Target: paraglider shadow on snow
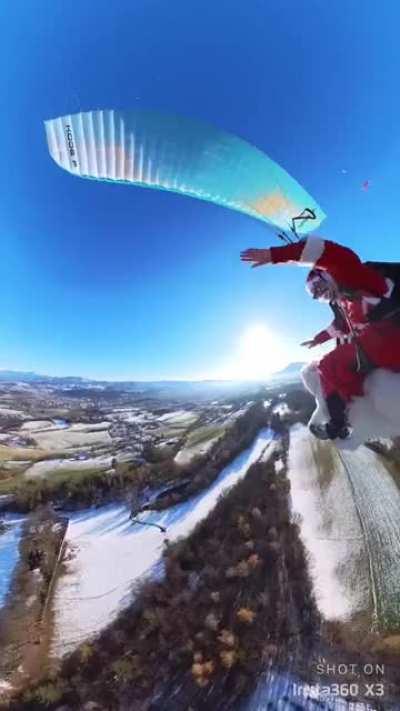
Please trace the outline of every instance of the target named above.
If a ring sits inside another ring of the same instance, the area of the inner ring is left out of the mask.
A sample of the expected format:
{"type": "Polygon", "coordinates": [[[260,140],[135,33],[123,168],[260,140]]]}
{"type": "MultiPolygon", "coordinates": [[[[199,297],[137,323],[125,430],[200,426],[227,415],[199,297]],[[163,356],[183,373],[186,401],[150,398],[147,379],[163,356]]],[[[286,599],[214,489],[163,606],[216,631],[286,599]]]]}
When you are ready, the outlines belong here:
{"type": "MultiPolygon", "coordinates": [[[[400,435],[400,374],[379,368],[373,371],[366,379],[364,383],[364,397],[356,397],[352,399],[348,409],[348,416],[349,424],[352,429],[351,436],[345,440],[335,440],[335,444],[341,449],[354,450],[369,439],[375,439],[381,437],[392,437],[400,435]]],[[[316,407],[308,424],[318,424],[328,421],[329,417],[322,391],[316,361],[304,367],[301,374],[306,389],[315,397],[316,407]]]]}
{"type": "MultiPolygon", "coordinates": [[[[181,524],[189,529],[199,520],[208,514],[215,504],[220,494],[233,484],[237,478],[243,475],[257,456],[257,449],[260,456],[270,441],[274,439],[274,434],[271,430],[266,428],[260,432],[254,444],[239,455],[229,464],[224,468],[212,484],[205,490],[193,496],[186,501],[179,503],[164,511],[152,511],[140,516],[140,521],[162,526],[168,530],[172,526],[181,524]],[[194,520],[190,519],[194,513],[194,520]]],[[[182,530],[178,533],[183,536],[186,531],[182,530]]],[[[174,537],[178,531],[174,530],[174,537]]]]}
{"type": "MultiPolygon", "coordinates": [[[[145,529],[137,523],[159,526],[168,529],[182,523],[182,527],[190,529],[195,524],[212,509],[220,495],[245,473],[253,461],[260,456],[268,445],[276,436],[269,428],[261,430],[253,445],[244,451],[222,470],[213,483],[206,489],[188,499],[162,511],[150,510],[136,516],[132,522],[129,517],[129,508],[124,505],[109,504],[101,507],[96,513],[91,509],[73,515],[74,524],[92,524],[86,527],[86,535],[96,535],[100,536],[112,533],[122,536],[143,536],[145,529]]],[[[178,535],[183,535],[185,531],[181,530],[178,535]]]]}

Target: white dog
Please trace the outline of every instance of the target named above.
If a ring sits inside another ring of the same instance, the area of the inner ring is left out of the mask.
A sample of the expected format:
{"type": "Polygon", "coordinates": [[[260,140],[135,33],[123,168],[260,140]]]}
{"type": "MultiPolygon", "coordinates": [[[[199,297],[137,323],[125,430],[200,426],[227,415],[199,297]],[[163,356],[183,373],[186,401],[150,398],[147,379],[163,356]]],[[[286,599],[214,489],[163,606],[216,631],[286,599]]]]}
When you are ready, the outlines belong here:
{"type": "MultiPolygon", "coordinates": [[[[391,437],[400,435],[400,374],[383,369],[375,369],[366,379],[364,383],[364,396],[352,398],[348,410],[348,420],[351,431],[351,436],[344,440],[336,439],[335,443],[339,448],[353,450],[369,439],[375,439],[379,437],[391,437]]],[[[303,368],[301,375],[306,389],[315,397],[316,407],[308,424],[321,424],[328,421],[329,417],[322,391],[321,384],[316,362],[312,362],[303,368]]]]}

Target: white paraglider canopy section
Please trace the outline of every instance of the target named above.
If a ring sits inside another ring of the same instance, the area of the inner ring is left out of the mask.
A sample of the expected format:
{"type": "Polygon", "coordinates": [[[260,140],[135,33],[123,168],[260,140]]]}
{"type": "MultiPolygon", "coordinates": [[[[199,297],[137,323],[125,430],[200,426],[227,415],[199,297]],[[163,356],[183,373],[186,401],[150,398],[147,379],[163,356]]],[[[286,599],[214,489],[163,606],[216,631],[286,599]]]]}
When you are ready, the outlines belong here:
{"type": "Polygon", "coordinates": [[[235,135],[194,119],[145,110],[128,111],[112,110],[95,110],[51,119],[45,122],[48,147],[51,156],[61,168],[79,177],[170,191],[215,203],[247,214],[284,231],[292,229],[294,218],[297,235],[303,236],[320,225],[326,215],[313,198],[281,167],[255,146],[235,135]]]}

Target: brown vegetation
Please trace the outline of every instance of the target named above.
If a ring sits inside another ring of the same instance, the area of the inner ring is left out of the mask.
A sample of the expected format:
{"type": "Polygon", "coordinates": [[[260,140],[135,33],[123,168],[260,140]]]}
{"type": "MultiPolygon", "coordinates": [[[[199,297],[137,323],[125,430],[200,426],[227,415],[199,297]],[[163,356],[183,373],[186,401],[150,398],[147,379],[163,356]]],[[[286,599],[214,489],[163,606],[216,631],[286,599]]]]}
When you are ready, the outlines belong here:
{"type": "Polygon", "coordinates": [[[117,620],[93,642],[87,642],[65,661],[59,674],[47,679],[38,687],[29,689],[13,709],[52,709],[63,703],[70,709],[78,709],[89,701],[97,701],[102,709],[146,709],[154,692],[158,694],[157,708],[166,708],[172,690],[179,681],[181,708],[205,708],[201,704],[202,694],[207,693],[208,708],[219,708],[219,702],[228,689],[233,705],[252,683],[258,673],[281,654],[281,645],[290,650],[290,641],[302,634],[309,638],[320,625],[306,571],[305,556],[296,523],[291,521],[288,499],[288,482],[283,473],[275,474],[274,454],[269,461],[253,465],[244,479],[221,499],[212,513],[188,538],[165,547],[165,578],[161,581],[146,583],[132,607],[123,612],[117,620]]]}
{"type": "Polygon", "coordinates": [[[11,676],[13,683],[18,685],[22,680],[38,674],[44,638],[42,625],[52,582],[67,524],[67,520],[55,517],[51,512],[44,510],[36,513],[27,520],[22,534],[20,546],[20,559],[15,571],[6,603],[0,612],[0,634],[1,642],[0,677],[11,676]]]}

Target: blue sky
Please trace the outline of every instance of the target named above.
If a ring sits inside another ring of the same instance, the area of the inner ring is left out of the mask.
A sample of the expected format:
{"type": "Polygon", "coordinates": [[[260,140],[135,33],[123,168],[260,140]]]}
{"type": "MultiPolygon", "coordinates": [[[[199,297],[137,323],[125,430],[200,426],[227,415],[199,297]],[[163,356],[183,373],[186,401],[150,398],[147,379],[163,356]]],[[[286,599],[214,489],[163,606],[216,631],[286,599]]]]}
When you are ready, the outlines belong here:
{"type": "Polygon", "coordinates": [[[102,0],[55,4],[54,0],[14,0],[0,9],[3,35],[0,51],[3,109],[0,116],[3,160],[0,221],[2,258],[0,262],[1,305],[0,330],[1,346],[0,367],[117,379],[185,378],[230,375],[240,357],[243,377],[257,339],[245,337],[247,329],[262,325],[268,328],[283,361],[303,357],[297,343],[310,337],[330,319],[327,307],[313,303],[303,290],[306,271],[292,267],[252,270],[238,260],[241,249],[279,244],[268,227],[246,216],[209,204],[172,194],[75,179],[55,165],[48,155],[43,126],[44,119],[93,108],[151,108],[198,117],[239,135],[261,148],[300,182],[329,215],[318,233],[352,247],[365,259],[400,260],[398,214],[400,175],[399,89],[400,47],[398,40],[400,5],[369,0],[297,0],[238,2],[234,0],[109,2],[102,0]],[[360,187],[367,178],[372,184],[366,193],[360,187]]]}

